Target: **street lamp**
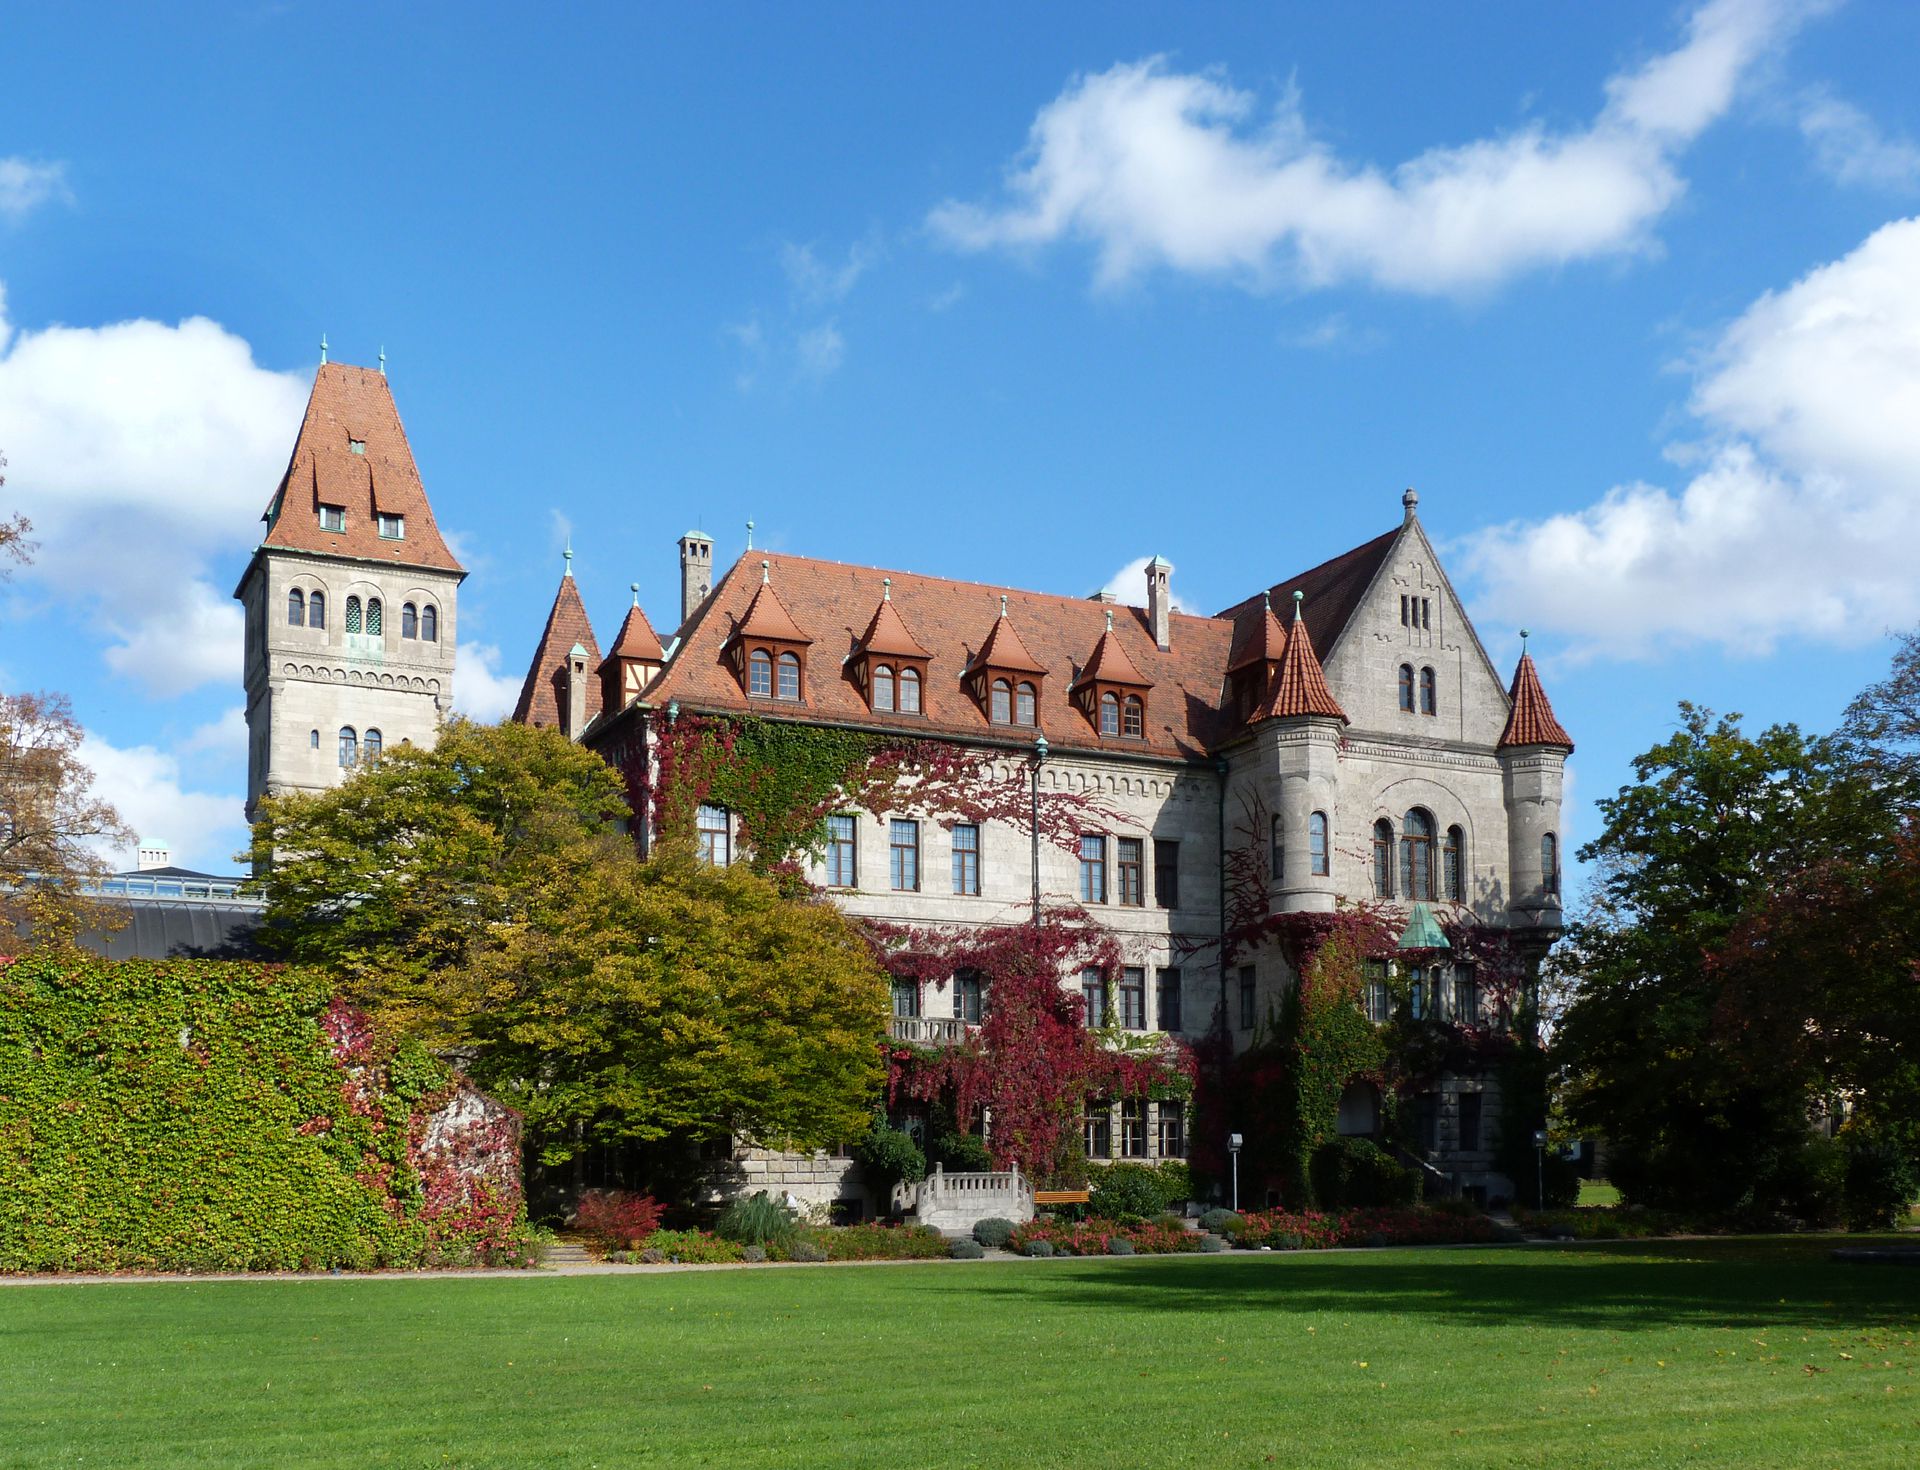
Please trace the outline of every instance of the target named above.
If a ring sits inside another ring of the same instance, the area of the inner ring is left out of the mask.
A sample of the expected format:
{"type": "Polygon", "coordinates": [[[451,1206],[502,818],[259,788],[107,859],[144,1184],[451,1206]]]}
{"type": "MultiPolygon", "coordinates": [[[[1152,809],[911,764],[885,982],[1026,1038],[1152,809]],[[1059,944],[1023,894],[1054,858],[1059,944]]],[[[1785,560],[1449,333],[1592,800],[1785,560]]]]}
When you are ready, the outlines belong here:
{"type": "Polygon", "coordinates": [[[1243,1145],[1243,1137],[1239,1132],[1229,1133],[1228,1145],[1232,1166],[1232,1210],[1238,1214],[1238,1157],[1243,1145]]]}
{"type": "Polygon", "coordinates": [[[1040,768],[1048,755],[1048,743],[1043,733],[1037,735],[1034,746],[1031,773],[1031,852],[1033,923],[1038,927],[1041,911],[1039,808],[1039,788],[1040,768]]]}
{"type": "Polygon", "coordinates": [[[1533,1138],[1536,1148],[1536,1208],[1544,1210],[1544,1148],[1548,1140],[1548,1132],[1544,1127],[1534,1132],[1533,1138]]]}

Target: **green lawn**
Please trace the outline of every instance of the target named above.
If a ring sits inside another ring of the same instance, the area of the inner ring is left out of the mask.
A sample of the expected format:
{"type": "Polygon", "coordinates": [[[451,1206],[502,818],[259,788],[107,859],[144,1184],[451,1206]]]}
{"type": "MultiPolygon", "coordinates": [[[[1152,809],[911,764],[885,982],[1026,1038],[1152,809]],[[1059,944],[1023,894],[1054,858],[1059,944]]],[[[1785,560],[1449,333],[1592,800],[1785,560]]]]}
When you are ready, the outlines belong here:
{"type": "Polygon", "coordinates": [[[611,1277],[0,1287],[0,1466],[486,1466],[1465,1466],[1912,1466],[1920,1455],[1920,1268],[1831,1265],[1826,1241],[1728,1242],[746,1270],[611,1277]]]}
{"type": "Polygon", "coordinates": [[[1612,1207],[1620,1204],[1622,1198],[1617,1188],[1604,1181],[1582,1180],[1579,1186],[1579,1194],[1576,1203],[1578,1207],[1612,1207]]]}

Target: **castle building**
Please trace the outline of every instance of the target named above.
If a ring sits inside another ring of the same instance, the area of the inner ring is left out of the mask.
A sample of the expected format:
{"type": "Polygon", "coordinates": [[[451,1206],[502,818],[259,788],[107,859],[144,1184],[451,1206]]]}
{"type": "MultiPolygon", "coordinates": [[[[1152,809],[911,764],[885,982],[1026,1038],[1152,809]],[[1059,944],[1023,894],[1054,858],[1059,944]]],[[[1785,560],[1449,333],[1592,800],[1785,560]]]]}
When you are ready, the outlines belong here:
{"type": "MultiPolygon", "coordinates": [[[[1220,963],[1222,926],[1243,919],[1249,871],[1265,890],[1251,899],[1268,915],[1329,912],[1342,900],[1381,900],[1405,915],[1417,1005],[1430,1015],[1481,1021],[1494,1006],[1465,957],[1447,958],[1439,917],[1505,934],[1534,964],[1561,929],[1559,824],[1563,764],[1573,748],[1524,652],[1510,681],[1502,681],[1441,566],[1408,490],[1399,523],[1363,545],[1276,582],[1210,617],[1175,611],[1168,563],[1148,562],[1140,607],[791,556],[744,553],[715,582],[712,539],[697,531],[680,538],[680,624],[664,647],[635,602],[610,653],[602,657],[570,570],[562,581],[527,676],[515,718],[562,729],[622,767],[647,759],[654,717],[752,716],[951,742],[979,756],[997,780],[1082,796],[1109,815],[1087,824],[1072,851],[1033,839],[1026,821],[949,826],[908,814],[837,813],[811,877],[851,913],[899,923],[986,926],[1016,922],[1034,902],[1082,904],[1122,942],[1123,972],[1078,976],[1091,1016],[1131,1031],[1200,1037],[1223,1022],[1237,1049],[1256,1042],[1296,978],[1274,945],[1220,963]],[[1252,849],[1261,860],[1250,868],[1229,856],[1252,849]]],[[[1444,1076],[1417,1103],[1420,1152],[1431,1183],[1488,1194],[1512,1192],[1493,1167],[1497,1097],[1484,1076],[1444,1076]]],[[[1086,1118],[1089,1156],[1154,1158],[1186,1152],[1186,1122],[1177,1103],[1115,1104],[1086,1118]]],[[[981,996],[957,980],[942,988],[895,982],[893,1035],[937,1046],[979,1024],[981,996]]],[[[748,1181],[830,1200],[850,1188],[848,1162],[743,1152],[748,1181]]],[[[702,807],[697,840],[711,861],[729,861],[740,839],[733,813],[702,807]]],[[[1359,1090],[1341,1103],[1341,1131],[1364,1134],[1377,1127],[1378,1103],[1359,1090]]]]}
{"type": "Polygon", "coordinates": [[[245,609],[244,680],[249,737],[247,817],[253,821],[263,795],[328,789],[382,750],[410,742],[431,745],[451,707],[457,633],[457,592],[466,574],[439,532],[383,370],[322,362],[284,475],[264,513],[266,531],[234,593],[245,609]]]}

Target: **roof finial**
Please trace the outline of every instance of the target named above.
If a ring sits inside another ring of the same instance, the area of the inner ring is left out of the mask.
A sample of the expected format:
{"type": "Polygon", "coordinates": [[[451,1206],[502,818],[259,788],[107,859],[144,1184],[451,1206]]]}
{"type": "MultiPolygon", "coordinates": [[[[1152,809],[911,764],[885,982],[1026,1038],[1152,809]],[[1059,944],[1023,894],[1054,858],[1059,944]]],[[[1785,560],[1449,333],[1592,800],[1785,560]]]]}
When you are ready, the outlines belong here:
{"type": "Polygon", "coordinates": [[[1294,622],[1300,622],[1303,618],[1303,605],[1304,595],[1303,591],[1297,589],[1293,592],[1294,610],[1294,622]]]}
{"type": "Polygon", "coordinates": [[[1007,610],[1008,598],[1006,594],[1000,594],[999,598],[1000,608],[1000,617],[1004,619],[1007,614],[1007,610]]]}
{"type": "Polygon", "coordinates": [[[1411,487],[1407,487],[1403,494],[1402,502],[1406,517],[1410,519],[1414,516],[1419,498],[1417,492],[1411,487]]]}
{"type": "Polygon", "coordinates": [[[1522,627],[1520,634],[1522,641],[1522,651],[1524,657],[1527,653],[1527,644],[1530,634],[1528,629],[1522,627]]]}
{"type": "Polygon", "coordinates": [[[632,603],[633,607],[638,608],[639,604],[638,595],[640,585],[636,582],[630,584],[630,590],[632,594],[632,603]]]}
{"type": "Polygon", "coordinates": [[[563,553],[564,565],[563,577],[571,579],[571,563],[573,555],[569,533],[566,542],[563,553]]]}
{"type": "Polygon", "coordinates": [[[1113,612],[1109,608],[1106,613],[1106,632],[1111,633],[1113,629],[1113,612]]]}
{"type": "Polygon", "coordinates": [[[883,602],[890,602],[891,577],[883,577],[883,602]]]}
{"type": "Polygon", "coordinates": [[[750,519],[745,522],[747,536],[746,539],[746,549],[750,552],[753,548],[753,534],[755,527],[755,522],[750,519]]]}
{"type": "Polygon", "coordinates": [[[770,560],[764,560],[760,563],[763,575],[763,585],[770,585],[770,560]]]}
{"type": "Polygon", "coordinates": [[[326,365],[328,361],[328,342],[326,334],[323,332],[320,347],[320,361],[321,365],[326,365]]]}
{"type": "Polygon", "coordinates": [[[383,343],[379,349],[378,357],[379,371],[384,380],[386,376],[386,356],[383,343]]]}
{"type": "Polygon", "coordinates": [[[1263,610],[1271,612],[1270,589],[1263,589],[1261,594],[1263,606],[1263,610]]]}

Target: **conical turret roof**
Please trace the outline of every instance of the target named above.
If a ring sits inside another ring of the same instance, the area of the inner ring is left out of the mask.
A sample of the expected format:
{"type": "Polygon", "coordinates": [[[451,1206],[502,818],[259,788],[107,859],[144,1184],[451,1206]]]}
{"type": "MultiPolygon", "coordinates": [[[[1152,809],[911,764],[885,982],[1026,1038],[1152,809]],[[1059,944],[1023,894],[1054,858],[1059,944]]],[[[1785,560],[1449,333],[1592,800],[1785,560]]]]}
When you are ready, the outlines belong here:
{"type": "Polygon", "coordinates": [[[1534,662],[1529,654],[1523,651],[1517,666],[1509,693],[1510,714],[1498,743],[1499,748],[1531,745],[1558,746],[1570,753],[1575,748],[1571,738],[1555,716],[1539,679],[1534,662]]]}
{"type": "Polygon", "coordinates": [[[1269,698],[1259,713],[1258,719],[1311,716],[1332,717],[1347,723],[1347,717],[1328,686],[1304,619],[1300,599],[1296,594],[1294,619],[1288,633],[1279,668],[1269,698]]]}
{"type": "MultiPolygon", "coordinates": [[[[530,665],[512,717],[518,723],[562,729],[561,696],[566,686],[568,661],[576,647],[585,651],[589,668],[597,668],[602,661],[598,644],[571,572],[562,576],[541,638],[530,665]]],[[[581,722],[582,727],[599,714],[602,706],[600,680],[585,680],[586,720],[581,722]]]]}
{"type": "Polygon", "coordinates": [[[664,658],[664,646],[652,627],[644,612],[636,601],[626,614],[609,657],[613,659],[629,659],[658,662],[664,658]]]}

